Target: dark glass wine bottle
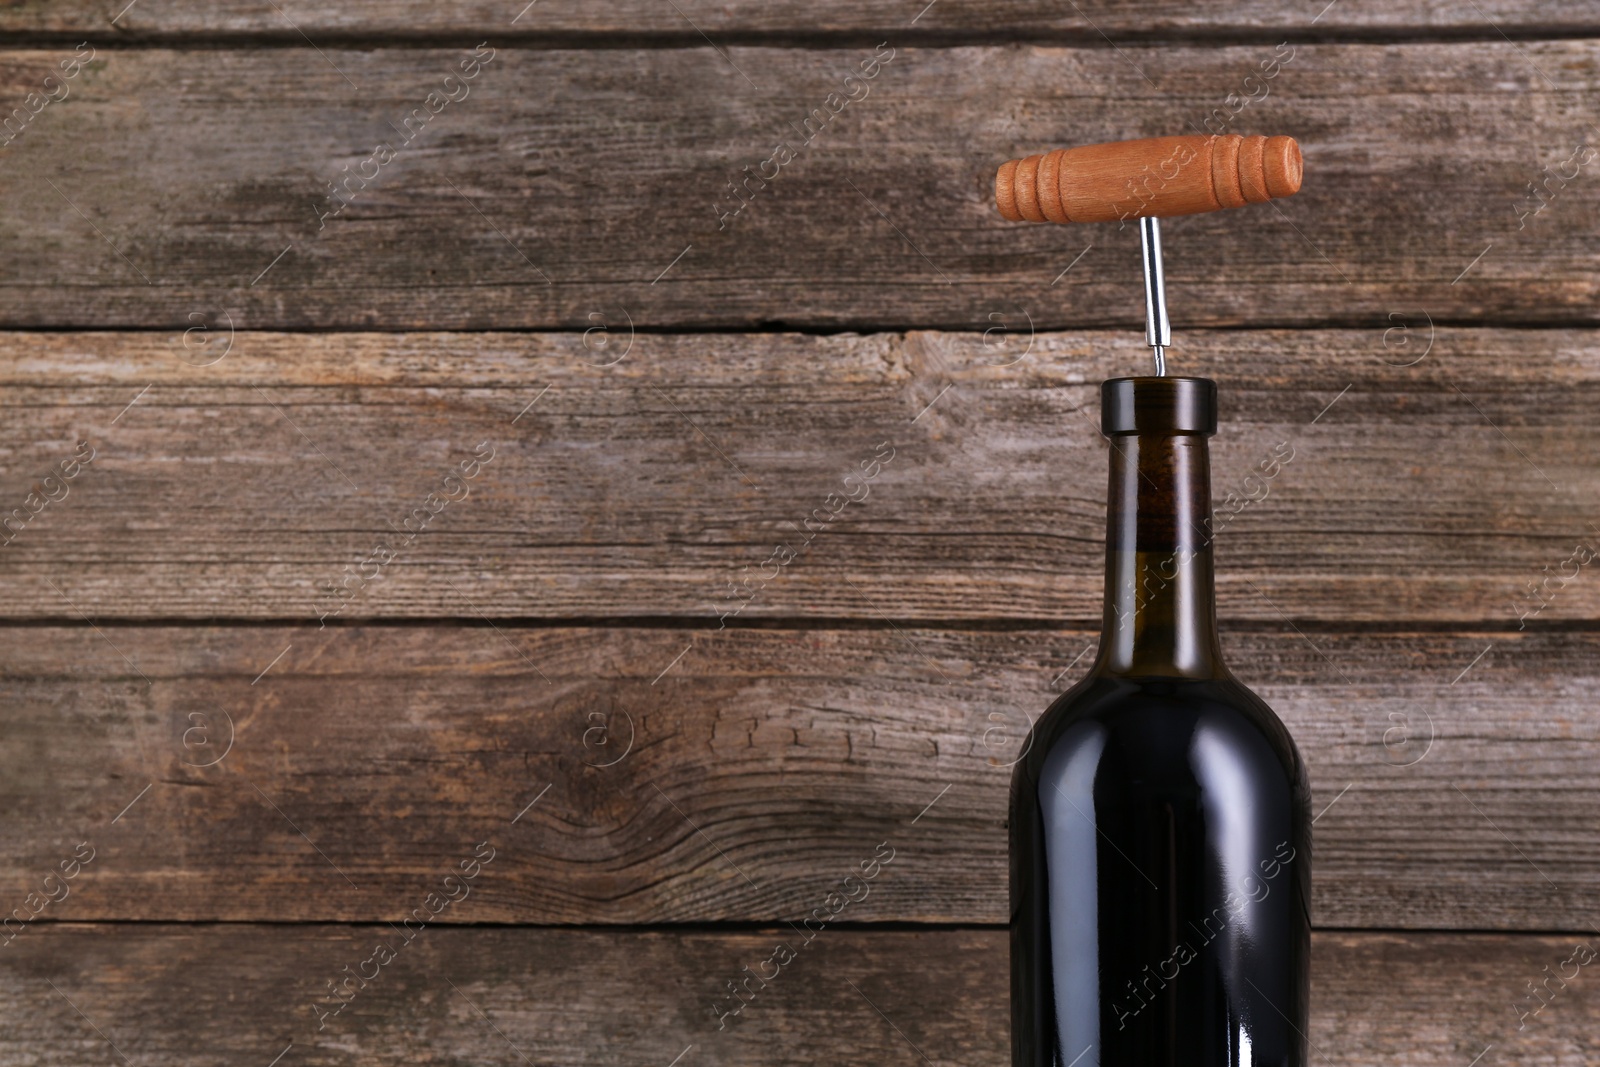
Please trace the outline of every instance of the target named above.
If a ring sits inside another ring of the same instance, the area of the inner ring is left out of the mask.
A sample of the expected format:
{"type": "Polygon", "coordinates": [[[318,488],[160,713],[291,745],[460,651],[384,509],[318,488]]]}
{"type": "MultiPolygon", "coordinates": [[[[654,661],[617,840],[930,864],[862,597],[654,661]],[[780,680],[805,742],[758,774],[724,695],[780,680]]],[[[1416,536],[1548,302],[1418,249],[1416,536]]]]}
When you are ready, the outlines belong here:
{"type": "Polygon", "coordinates": [[[1216,384],[1196,377],[1115,378],[1102,385],[1102,427],[1111,442],[1104,618],[1098,657],[1086,678],[1057,700],[1035,725],[1031,745],[1015,770],[1010,803],[1013,1067],[1305,1067],[1307,1042],[1310,860],[1309,793],[1305,769],[1282,721],[1223,666],[1215,625],[1207,437],[1216,430],[1216,384]]]}

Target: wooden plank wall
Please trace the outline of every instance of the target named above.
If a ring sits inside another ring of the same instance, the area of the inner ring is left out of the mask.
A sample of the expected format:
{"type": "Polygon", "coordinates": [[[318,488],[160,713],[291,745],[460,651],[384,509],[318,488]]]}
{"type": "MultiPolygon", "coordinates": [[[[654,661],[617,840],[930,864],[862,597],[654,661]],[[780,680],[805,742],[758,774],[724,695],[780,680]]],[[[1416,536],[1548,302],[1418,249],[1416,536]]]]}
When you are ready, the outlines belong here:
{"type": "Polygon", "coordinates": [[[1312,1046],[1327,1065],[1600,1062],[1595,979],[1581,947],[1600,948],[1600,582],[1591,571],[1600,531],[1600,9],[1586,2],[1131,4],[964,2],[302,3],[78,0],[0,8],[0,517],[0,892],[0,1064],[1005,1063],[1005,769],[1033,717],[1084,670],[1098,627],[1105,449],[1096,427],[1096,383],[1143,364],[1135,233],[1007,224],[987,203],[993,165],[1050,146],[1214,127],[1298,136],[1306,153],[1306,190],[1271,207],[1172,221],[1165,230],[1177,369],[1220,381],[1223,428],[1213,446],[1225,645],[1236,672],[1280,710],[1308,760],[1317,810],[1312,1046]],[[849,869],[886,846],[893,854],[869,895],[809,944],[794,929],[849,869]],[[727,985],[792,941],[797,958],[735,1016],[727,985]],[[773,179],[729,192],[782,143],[795,154],[773,179]],[[1245,476],[1281,444],[1294,456],[1261,492],[1245,476]],[[865,459],[878,471],[849,503],[837,495],[865,459]],[[866,69],[866,94],[838,108],[846,75],[866,69]]]}

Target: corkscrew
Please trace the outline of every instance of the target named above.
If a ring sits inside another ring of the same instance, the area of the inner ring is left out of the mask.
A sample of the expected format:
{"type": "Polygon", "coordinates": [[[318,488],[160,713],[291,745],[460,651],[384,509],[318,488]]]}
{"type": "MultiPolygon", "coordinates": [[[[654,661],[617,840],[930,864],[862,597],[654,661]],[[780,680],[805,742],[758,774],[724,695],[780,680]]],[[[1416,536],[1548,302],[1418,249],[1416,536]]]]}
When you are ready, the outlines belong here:
{"type": "Polygon", "coordinates": [[[1166,375],[1166,349],[1171,346],[1171,326],[1166,303],[1159,218],[1210,212],[1293,195],[1300,189],[1304,162],[1297,141],[1287,136],[1184,135],[1080,146],[1005,162],[995,179],[996,204],[1002,216],[1012,221],[1079,223],[1139,220],[1146,300],[1146,334],[1157,377],[1166,375]]]}

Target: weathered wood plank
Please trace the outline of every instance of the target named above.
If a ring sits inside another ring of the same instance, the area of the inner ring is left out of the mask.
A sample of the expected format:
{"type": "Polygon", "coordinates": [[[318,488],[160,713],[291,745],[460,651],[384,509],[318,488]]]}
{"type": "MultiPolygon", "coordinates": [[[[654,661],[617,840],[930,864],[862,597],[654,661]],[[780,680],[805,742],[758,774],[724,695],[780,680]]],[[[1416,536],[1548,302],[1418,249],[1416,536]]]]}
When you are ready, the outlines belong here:
{"type": "MultiPolygon", "coordinates": [[[[1,335],[0,517],[26,505],[31,486],[87,439],[98,452],[87,469],[0,549],[1,611],[12,618],[283,618],[312,621],[339,607],[343,617],[683,617],[705,626],[763,618],[1099,620],[1102,579],[1106,446],[1097,429],[1098,381],[1143,365],[1139,333],[996,335],[829,336],[639,336],[551,335],[236,335],[231,352],[210,368],[187,366],[221,354],[226,336],[169,334],[1,335]],[[463,489],[443,480],[485,440],[495,455],[463,489]],[[429,493],[461,493],[412,538],[429,493]],[[878,475],[861,485],[844,479],[864,463],[878,475]],[[786,566],[773,559],[780,543],[798,554],[786,566]]],[[[1422,362],[1402,368],[1430,343],[1420,319],[1409,332],[1188,332],[1173,353],[1173,368],[1211,373],[1222,383],[1223,431],[1214,442],[1215,497],[1229,517],[1218,538],[1224,618],[1482,622],[1496,629],[1600,617],[1600,584],[1572,553],[1596,536],[1600,333],[1440,329],[1422,362]],[[1274,479],[1250,475],[1283,442],[1293,455],[1274,479]]]]}
{"type": "MultiPolygon", "coordinates": [[[[690,632],[674,630],[453,627],[9,628],[0,631],[0,701],[9,710],[0,766],[7,816],[0,824],[0,855],[19,900],[85,840],[97,853],[59,919],[399,921],[420,887],[486,840],[503,853],[469,913],[480,920],[608,923],[799,919],[884,841],[898,858],[851,920],[1004,921],[1008,765],[1021,751],[1029,719],[1086,669],[1095,635],[1071,631],[958,632],[884,626],[843,630],[690,632]]],[[[1315,630],[1231,633],[1226,642],[1234,669],[1284,716],[1309,766],[1317,809],[1313,918],[1322,926],[1549,930],[1589,923],[1600,878],[1600,728],[1592,709],[1600,683],[1600,634],[1344,634],[1315,630]]]]}
{"type": "Polygon", "coordinates": [[[1255,37],[1272,30],[1334,34],[1356,31],[1396,34],[1458,33],[1492,35],[1495,29],[1552,33],[1592,32],[1600,27],[1594,7],[1579,0],[1551,0],[1536,6],[1501,0],[1483,0],[1474,6],[1439,3],[1397,5],[1371,0],[1344,0],[1326,9],[1279,0],[1259,0],[1230,4],[1142,0],[1087,8],[1014,0],[944,0],[934,3],[761,0],[676,0],[677,9],[643,0],[617,0],[601,6],[468,0],[445,8],[419,0],[391,0],[316,4],[291,0],[275,5],[229,0],[208,3],[203,0],[128,5],[125,0],[70,0],[45,4],[14,4],[0,10],[0,31],[105,35],[112,25],[119,40],[142,40],[171,35],[216,34],[299,38],[295,31],[337,37],[368,35],[426,40],[477,33],[536,42],[552,34],[659,35],[700,38],[699,33],[805,36],[873,31],[934,36],[957,33],[994,38],[1051,34],[1102,44],[1101,32],[1134,35],[1182,32],[1255,37]]]}
{"type": "MultiPolygon", "coordinates": [[[[1600,294],[1600,185],[1594,179],[1600,40],[1451,44],[1196,48],[906,47],[819,49],[498,50],[471,82],[446,82],[468,51],[403,48],[104,49],[31,118],[0,159],[0,227],[10,250],[0,268],[0,322],[20,326],[188,326],[190,313],[231,313],[249,327],[587,328],[598,313],[650,326],[981,327],[1026,309],[1040,326],[1137,325],[1141,312],[1134,231],[1004,223],[988,200],[994,166],[1026,150],[1200,128],[1217,108],[1230,131],[1294,133],[1306,149],[1306,190],[1281,206],[1182,219],[1167,227],[1167,276],[1179,330],[1205,325],[1383,325],[1392,311],[1452,321],[1594,323],[1600,294]],[[767,162],[768,185],[742,174],[767,162]],[[876,76],[845,83],[865,62],[876,76]]],[[[67,47],[0,54],[0,81],[17,107],[70,52],[67,47]]]]}
{"type": "MultiPolygon", "coordinates": [[[[0,1030],[12,1059],[44,1067],[116,1060],[202,1067],[267,1062],[285,1050],[299,1064],[668,1064],[676,1056],[691,1064],[935,1063],[996,1065],[1009,1062],[1005,933],[1001,930],[876,931],[845,927],[825,930],[720,1030],[710,1011],[744,967],[757,968],[791,931],[681,932],[493,928],[421,930],[407,944],[388,927],[247,926],[195,927],[61,924],[21,936],[0,959],[0,1030]],[[392,957],[337,1015],[325,1019],[310,1006],[328,994],[324,983],[363,968],[380,942],[392,946],[392,957]]],[[[1518,1004],[1525,982],[1555,970],[1594,935],[1552,936],[1314,934],[1310,1040],[1322,1064],[1461,1067],[1492,1044],[1494,1063],[1584,1067],[1600,1056],[1593,977],[1584,971],[1519,1031],[1518,1004]]]]}

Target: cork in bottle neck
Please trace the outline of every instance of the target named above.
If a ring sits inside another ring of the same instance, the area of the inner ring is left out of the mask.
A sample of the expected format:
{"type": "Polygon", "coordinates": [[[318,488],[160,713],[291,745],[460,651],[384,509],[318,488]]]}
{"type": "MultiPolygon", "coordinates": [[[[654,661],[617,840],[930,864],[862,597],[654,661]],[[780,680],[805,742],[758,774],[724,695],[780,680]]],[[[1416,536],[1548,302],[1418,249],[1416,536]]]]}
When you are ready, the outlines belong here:
{"type": "Polygon", "coordinates": [[[1113,379],[1102,385],[1102,426],[1111,441],[1107,523],[1105,613],[1096,672],[1113,675],[1208,678],[1225,676],[1216,633],[1210,529],[1209,457],[1207,439],[1216,429],[1216,383],[1198,378],[1152,377],[1113,379]]]}

